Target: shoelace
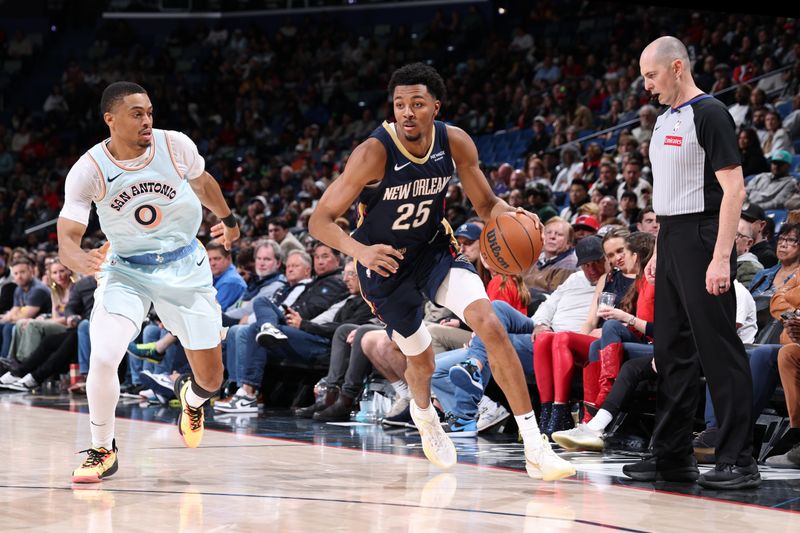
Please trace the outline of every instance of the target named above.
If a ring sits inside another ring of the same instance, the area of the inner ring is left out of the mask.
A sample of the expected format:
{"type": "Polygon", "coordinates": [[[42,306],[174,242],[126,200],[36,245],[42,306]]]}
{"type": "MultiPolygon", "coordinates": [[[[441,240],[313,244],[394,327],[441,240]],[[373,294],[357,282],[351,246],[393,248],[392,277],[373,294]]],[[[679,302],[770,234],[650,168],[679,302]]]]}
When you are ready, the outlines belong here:
{"type": "Polygon", "coordinates": [[[86,453],[89,455],[82,465],[82,467],[93,467],[98,465],[102,463],[105,457],[110,453],[108,449],[102,448],[96,449],[92,448],[85,450],[78,451],[77,454],[86,453]]]}
{"type": "Polygon", "coordinates": [[[202,417],[203,413],[201,408],[193,408],[187,404],[183,412],[189,417],[190,427],[191,431],[197,431],[201,427],[202,423],[202,417]]]}

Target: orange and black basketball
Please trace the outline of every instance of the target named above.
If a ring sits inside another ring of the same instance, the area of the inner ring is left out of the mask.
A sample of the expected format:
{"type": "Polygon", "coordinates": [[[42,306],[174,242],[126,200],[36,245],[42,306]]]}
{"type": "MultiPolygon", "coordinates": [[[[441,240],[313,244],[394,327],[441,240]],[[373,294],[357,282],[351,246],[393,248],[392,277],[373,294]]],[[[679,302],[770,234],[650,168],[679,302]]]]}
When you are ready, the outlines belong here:
{"type": "Polygon", "coordinates": [[[541,232],[536,227],[533,221],[525,214],[513,212],[508,212],[500,215],[485,225],[480,238],[480,251],[482,256],[491,269],[501,274],[520,274],[531,268],[539,257],[543,243],[541,232]]]}

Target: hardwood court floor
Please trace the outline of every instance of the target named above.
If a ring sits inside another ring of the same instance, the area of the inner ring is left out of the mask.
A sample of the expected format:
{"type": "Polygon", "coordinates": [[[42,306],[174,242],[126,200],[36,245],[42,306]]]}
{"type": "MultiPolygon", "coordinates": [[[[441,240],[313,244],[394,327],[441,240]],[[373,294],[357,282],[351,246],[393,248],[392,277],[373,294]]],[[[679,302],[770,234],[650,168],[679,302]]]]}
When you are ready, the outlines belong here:
{"type": "Polygon", "coordinates": [[[332,426],[280,416],[242,417],[226,422],[209,418],[207,431],[200,449],[184,449],[173,423],[178,410],[121,403],[118,414],[136,419],[117,419],[120,471],[100,485],[72,486],[69,473],[85,456],[74,453],[89,446],[85,400],[4,393],[0,395],[0,448],[6,452],[0,473],[0,530],[109,533],[152,531],[259,531],[343,531],[374,532],[511,531],[538,532],[567,530],[800,532],[800,474],[764,471],[765,483],[760,490],[713,494],[691,485],[626,483],[618,477],[623,459],[601,462],[596,454],[572,454],[580,470],[578,477],[553,483],[530,480],[521,469],[521,447],[506,436],[472,439],[458,444],[462,462],[450,472],[442,472],[422,458],[417,435],[407,431],[386,432],[377,426],[332,426]]]}

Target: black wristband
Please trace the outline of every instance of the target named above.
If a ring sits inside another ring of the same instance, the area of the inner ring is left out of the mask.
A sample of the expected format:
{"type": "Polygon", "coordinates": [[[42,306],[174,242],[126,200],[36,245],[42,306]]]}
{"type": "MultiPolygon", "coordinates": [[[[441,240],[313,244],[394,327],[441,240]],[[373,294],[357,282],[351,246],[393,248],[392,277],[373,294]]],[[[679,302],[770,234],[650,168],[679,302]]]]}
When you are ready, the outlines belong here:
{"type": "Polygon", "coordinates": [[[225,226],[229,228],[233,228],[237,226],[237,220],[234,214],[231,212],[228,216],[221,218],[221,220],[225,226]]]}

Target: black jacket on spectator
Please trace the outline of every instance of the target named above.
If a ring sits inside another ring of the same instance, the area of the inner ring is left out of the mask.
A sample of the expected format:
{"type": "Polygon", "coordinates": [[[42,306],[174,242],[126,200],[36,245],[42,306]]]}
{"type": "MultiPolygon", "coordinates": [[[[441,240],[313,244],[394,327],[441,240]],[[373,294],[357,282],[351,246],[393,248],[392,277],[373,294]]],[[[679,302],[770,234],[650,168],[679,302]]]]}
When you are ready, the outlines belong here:
{"type": "Polygon", "coordinates": [[[359,293],[348,297],[343,305],[337,312],[331,322],[321,324],[312,322],[309,320],[303,319],[299,328],[306,332],[323,337],[332,338],[337,328],[344,323],[362,325],[367,323],[374,318],[372,310],[359,293]]]}
{"type": "Polygon", "coordinates": [[[88,319],[91,313],[94,303],[94,293],[97,286],[96,279],[92,276],[84,276],[76,282],[70,290],[69,298],[65,306],[64,315],[67,318],[78,315],[81,319],[88,319]]]}
{"type": "Polygon", "coordinates": [[[346,298],[350,294],[342,278],[342,270],[336,270],[332,272],[315,278],[309,283],[304,291],[297,299],[291,307],[293,309],[298,312],[303,319],[312,319],[323,312],[334,304],[346,298]]]}

